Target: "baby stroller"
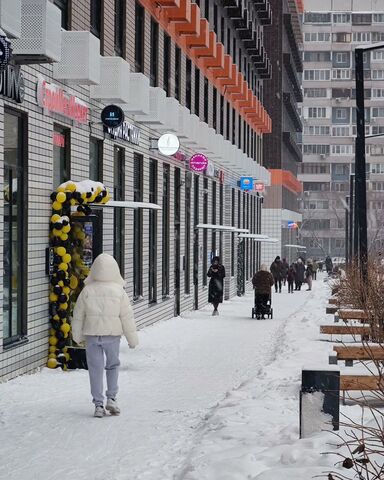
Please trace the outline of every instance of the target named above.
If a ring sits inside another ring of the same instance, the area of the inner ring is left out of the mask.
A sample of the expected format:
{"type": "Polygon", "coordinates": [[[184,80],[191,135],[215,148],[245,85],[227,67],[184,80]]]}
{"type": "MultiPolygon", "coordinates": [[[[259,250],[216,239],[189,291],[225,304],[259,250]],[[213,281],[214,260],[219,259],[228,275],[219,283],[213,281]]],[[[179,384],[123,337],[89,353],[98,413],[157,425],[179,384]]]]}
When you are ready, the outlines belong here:
{"type": "Polygon", "coordinates": [[[271,306],[271,295],[262,294],[258,294],[255,292],[254,302],[254,306],[252,309],[252,318],[261,319],[265,319],[265,317],[270,318],[268,319],[273,319],[273,309],[271,306]]]}

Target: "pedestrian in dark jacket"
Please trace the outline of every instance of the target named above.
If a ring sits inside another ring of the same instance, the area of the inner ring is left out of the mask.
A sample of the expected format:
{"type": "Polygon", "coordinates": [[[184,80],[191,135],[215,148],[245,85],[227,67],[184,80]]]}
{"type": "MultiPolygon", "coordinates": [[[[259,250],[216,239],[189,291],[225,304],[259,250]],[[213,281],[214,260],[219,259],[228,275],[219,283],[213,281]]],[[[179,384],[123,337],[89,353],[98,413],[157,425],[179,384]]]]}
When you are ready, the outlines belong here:
{"type": "Polygon", "coordinates": [[[333,263],[330,257],[331,256],[327,256],[325,262],[326,270],[328,274],[332,273],[333,269],[333,263]]]}
{"type": "Polygon", "coordinates": [[[296,263],[295,267],[296,271],[295,282],[295,290],[301,291],[301,287],[304,282],[305,266],[301,258],[299,258],[296,263]]]}
{"type": "Polygon", "coordinates": [[[210,277],[209,287],[208,302],[213,304],[214,309],[212,315],[214,316],[219,315],[218,308],[219,303],[223,303],[223,283],[225,276],[225,270],[224,266],[220,264],[220,260],[219,257],[214,257],[211,265],[206,276],[210,277]]]}
{"type": "Polygon", "coordinates": [[[282,278],[284,286],[286,285],[288,271],[289,269],[289,265],[285,258],[283,258],[282,265],[282,278]]]}
{"type": "Polygon", "coordinates": [[[280,257],[281,256],[277,256],[272,264],[271,263],[270,270],[274,278],[275,290],[276,294],[277,292],[281,293],[283,275],[282,277],[282,263],[280,257]]]}
{"type": "Polygon", "coordinates": [[[288,289],[288,293],[293,293],[294,288],[293,288],[296,276],[296,272],[295,265],[293,264],[290,265],[287,275],[288,289]]]}
{"type": "Polygon", "coordinates": [[[274,279],[272,274],[268,272],[267,265],[263,264],[260,269],[253,277],[252,282],[255,292],[255,298],[256,314],[263,318],[266,313],[266,306],[271,296],[271,288],[274,284],[274,279]]]}
{"type": "Polygon", "coordinates": [[[305,275],[306,282],[308,286],[307,291],[309,291],[312,289],[312,285],[313,273],[314,273],[313,268],[312,261],[310,260],[307,261],[307,266],[306,270],[305,275]]]}

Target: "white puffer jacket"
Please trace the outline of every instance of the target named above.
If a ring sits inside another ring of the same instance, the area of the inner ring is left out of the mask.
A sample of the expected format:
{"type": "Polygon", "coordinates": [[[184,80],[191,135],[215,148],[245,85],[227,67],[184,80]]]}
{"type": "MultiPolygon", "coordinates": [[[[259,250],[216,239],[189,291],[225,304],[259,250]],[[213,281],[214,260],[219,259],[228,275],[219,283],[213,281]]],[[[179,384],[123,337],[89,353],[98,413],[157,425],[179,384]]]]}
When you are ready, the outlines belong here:
{"type": "Polygon", "coordinates": [[[135,347],[138,343],[138,339],[133,312],[129,299],[124,289],[125,283],[120,274],[119,268],[114,258],[107,254],[101,254],[95,260],[91,268],[89,276],[85,281],[85,286],[78,298],[74,309],[72,321],[72,335],[75,342],[79,343],[83,341],[85,335],[110,336],[125,336],[130,347],[135,347]]]}

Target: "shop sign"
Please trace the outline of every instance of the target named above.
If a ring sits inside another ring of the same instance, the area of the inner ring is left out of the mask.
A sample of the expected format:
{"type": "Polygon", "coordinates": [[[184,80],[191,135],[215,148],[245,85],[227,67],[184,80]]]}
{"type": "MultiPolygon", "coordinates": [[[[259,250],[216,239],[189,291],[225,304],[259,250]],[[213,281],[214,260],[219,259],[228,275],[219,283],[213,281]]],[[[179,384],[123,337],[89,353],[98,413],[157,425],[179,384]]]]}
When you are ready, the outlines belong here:
{"type": "Polygon", "coordinates": [[[37,101],[39,106],[50,112],[59,114],[77,122],[84,124],[88,122],[89,107],[81,100],[75,96],[67,93],[60,87],[54,84],[50,84],[44,78],[39,78],[37,86],[37,101]]]}
{"type": "Polygon", "coordinates": [[[101,120],[104,126],[108,128],[117,128],[123,124],[125,116],[123,111],[120,106],[114,105],[108,105],[102,110],[101,115],[101,120]]]}
{"type": "Polygon", "coordinates": [[[25,86],[24,79],[19,66],[8,65],[4,70],[0,71],[0,95],[14,100],[19,103],[23,103],[25,91],[25,86]]]}
{"type": "Polygon", "coordinates": [[[203,172],[207,169],[208,163],[208,158],[204,155],[199,153],[192,156],[189,161],[190,169],[196,172],[203,172]]]}
{"type": "Polygon", "coordinates": [[[296,229],[298,228],[298,224],[297,223],[292,221],[288,221],[287,224],[288,228],[292,229],[296,229]]]}
{"type": "Polygon", "coordinates": [[[183,153],[179,151],[177,152],[173,155],[171,156],[177,160],[181,161],[185,161],[186,159],[186,155],[183,153]]]}
{"type": "Polygon", "coordinates": [[[63,148],[65,147],[65,135],[62,134],[58,132],[53,132],[53,144],[58,147],[63,148]]]}
{"type": "Polygon", "coordinates": [[[215,170],[213,162],[210,160],[208,160],[208,165],[205,172],[207,176],[214,177],[215,170]]]}
{"type": "Polygon", "coordinates": [[[221,184],[225,183],[224,182],[224,170],[214,169],[214,177],[218,179],[221,184]]]}
{"type": "Polygon", "coordinates": [[[169,133],[165,133],[159,138],[157,143],[157,147],[160,153],[166,156],[171,156],[177,153],[179,149],[180,145],[179,139],[176,135],[169,133]]]}
{"type": "Polygon", "coordinates": [[[254,189],[256,192],[260,192],[261,193],[265,191],[265,187],[264,183],[255,183],[254,185],[254,189]]]}
{"type": "Polygon", "coordinates": [[[253,190],[253,181],[254,183],[253,177],[240,177],[240,189],[246,191],[253,190]]]}
{"type": "Polygon", "coordinates": [[[4,70],[8,65],[12,57],[12,51],[11,44],[5,35],[0,35],[0,70],[4,70]]]}
{"type": "Polygon", "coordinates": [[[139,145],[140,139],[140,129],[133,125],[128,122],[124,121],[119,127],[115,128],[109,128],[105,127],[104,130],[106,132],[114,139],[120,139],[133,144],[139,145]]]}

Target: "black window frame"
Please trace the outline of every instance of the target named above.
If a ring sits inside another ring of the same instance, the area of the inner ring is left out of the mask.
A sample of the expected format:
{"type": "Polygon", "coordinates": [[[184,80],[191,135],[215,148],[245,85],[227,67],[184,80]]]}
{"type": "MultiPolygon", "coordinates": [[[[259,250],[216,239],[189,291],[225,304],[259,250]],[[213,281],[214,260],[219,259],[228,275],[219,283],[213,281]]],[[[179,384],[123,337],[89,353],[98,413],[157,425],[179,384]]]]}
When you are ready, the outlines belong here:
{"type": "Polygon", "coordinates": [[[209,83],[207,78],[205,76],[204,79],[204,93],[203,95],[204,101],[203,118],[204,122],[208,124],[209,108],[209,83]]]}
{"type": "Polygon", "coordinates": [[[136,1],[135,4],[135,55],[134,54],[135,62],[135,71],[139,73],[144,73],[144,42],[145,20],[145,12],[144,8],[141,4],[136,1]]]}
{"type": "Polygon", "coordinates": [[[187,58],[186,61],[186,106],[191,112],[192,104],[192,62],[191,60],[187,58]]]}
{"type": "Polygon", "coordinates": [[[216,87],[213,87],[213,93],[212,108],[213,112],[212,117],[212,126],[215,130],[217,133],[217,91],[216,87]]]}
{"type": "MultiPolygon", "coordinates": [[[[203,286],[206,286],[208,282],[207,280],[208,260],[207,255],[208,257],[208,233],[207,229],[203,229],[203,267],[202,272],[203,282],[203,286]]],[[[209,194],[208,179],[204,177],[203,182],[203,223],[206,224],[208,223],[208,216],[209,194]]]]}
{"type": "MultiPolygon", "coordinates": [[[[142,209],[135,209],[134,212],[133,259],[133,298],[135,302],[143,296],[143,214],[142,209]]],[[[134,201],[139,202],[143,202],[143,179],[144,175],[143,168],[143,156],[135,152],[134,155],[134,170],[133,187],[134,201]]]]}
{"type": "Polygon", "coordinates": [[[89,155],[89,179],[94,181],[103,182],[103,156],[104,144],[103,140],[96,137],[90,136],[89,155]],[[94,163],[91,158],[92,152],[91,145],[93,144],[95,146],[95,150],[97,153],[96,167],[97,175],[92,175],[92,171],[91,167],[94,163]]]}
{"type": "MultiPolygon", "coordinates": [[[[233,277],[235,274],[235,235],[232,231],[231,236],[231,276],[233,277]]],[[[235,188],[232,188],[231,193],[231,226],[235,227],[235,196],[236,198],[235,192],[235,188]]]]}
{"type": "MultiPolygon", "coordinates": [[[[68,127],[54,122],[53,127],[53,131],[60,134],[64,136],[65,145],[63,148],[65,149],[64,156],[64,161],[65,165],[63,170],[60,169],[60,179],[58,185],[54,184],[53,180],[53,189],[56,189],[60,184],[70,180],[71,174],[71,129],[68,127]]],[[[52,167],[56,168],[55,167],[54,162],[52,167]]],[[[56,148],[61,148],[60,146],[56,148]]]]}
{"type": "Polygon", "coordinates": [[[184,218],[185,222],[185,251],[184,274],[184,291],[187,296],[191,293],[191,284],[190,280],[191,264],[191,219],[192,221],[191,212],[191,206],[192,184],[192,172],[185,172],[185,214],[184,218]]]}
{"type": "MultiPolygon", "coordinates": [[[[157,223],[158,217],[158,212],[152,208],[149,212],[149,261],[148,284],[148,300],[150,304],[157,303],[157,245],[158,247],[157,236],[158,227],[157,223]]],[[[152,203],[157,204],[158,196],[158,160],[151,158],[149,160],[149,202],[152,203]]]]}
{"type": "Polygon", "coordinates": [[[170,291],[170,199],[171,177],[171,170],[169,164],[163,164],[163,179],[162,202],[162,298],[165,299],[169,297],[170,291]]]}
{"type": "Polygon", "coordinates": [[[175,46],[175,86],[174,95],[177,100],[180,101],[181,95],[181,50],[176,44],[175,46]]]}
{"type": "Polygon", "coordinates": [[[196,114],[199,118],[200,110],[200,73],[199,69],[195,66],[195,87],[194,110],[195,116],[196,114]]]}
{"type": "Polygon", "coordinates": [[[171,40],[170,36],[166,33],[164,33],[163,42],[163,86],[167,96],[170,96],[170,67],[171,47],[171,40]]]}
{"type": "Polygon", "coordinates": [[[150,38],[151,45],[150,54],[150,85],[156,88],[159,84],[159,74],[158,76],[159,70],[159,24],[151,17],[150,38]]]}
{"type": "Polygon", "coordinates": [[[61,13],[61,27],[66,30],[70,30],[71,23],[71,19],[72,1],[70,0],[53,0],[53,4],[57,7],[58,7],[61,13]]]}
{"type": "MultiPolygon", "coordinates": [[[[115,208],[113,212],[113,227],[114,231],[113,242],[113,255],[119,266],[120,272],[123,278],[125,277],[125,210],[122,208],[115,208]]],[[[118,145],[114,145],[113,154],[114,152],[113,179],[113,184],[114,200],[119,201],[125,201],[125,149],[118,145]]]]}
{"type": "MultiPolygon", "coordinates": [[[[20,187],[17,192],[17,204],[21,207],[16,216],[17,232],[18,238],[17,245],[18,255],[20,259],[17,270],[17,277],[19,290],[17,299],[18,307],[17,330],[15,336],[11,330],[12,316],[9,321],[11,335],[7,337],[3,337],[3,344],[4,350],[21,344],[28,340],[26,337],[28,332],[27,327],[28,285],[27,281],[28,269],[27,261],[28,255],[28,246],[27,242],[28,236],[28,147],[28,116],[23,112],[4,106],[4,135],[5,133],[5,124],[7,115],[15,115],[20,123],[21,133],[18,143],[18,147],[20,150],[20,155],[18,155],[16,170],[20,173],[20,187]]],[[[3,223],[3,256],[4,260],[6,256],[4,250],[6,243],[6,204],[4,200],[3,223]]],[[[6,164],[5,152],[4,151],[3,175],[5,187],[6,175],[5,170],[6,164]]],[[[12,285],[12,268],[10,268],[10,285],[12,285]]],[[[9,227],[9,233],[12,235],[13,228],[9,227]]],[[[3,297],[5,290],[5,282],[3,282],[3,297]]],[[[3,275],[5,275],[5,266],[3,266],[3,275]]],[[[9,185],[13,185],[12,177],[9,185]]],[[[5,304],[3,298],[3,311],[5,304]]],[[[3,324],[3,336],[5,331],[3,324]]],[[[9,259],[11,264],[12,258],[9,259]]],[[[12,312],[12,304],[10,309],[12,312]]],[[[5,325],[4,314],[3,319],[5,325]]],[[[12,236],[10,239],[12,243],[12,236]]]]}
{"type": "Polygon", "coordinates": [[[126,29],[126,0],[114,0],[114,50],[116,55],[125,58],[126,29]]]}
{"type": "Polygon", "coordinates": [[[100,39],[102,38],[102,34],[103,2],[100,0],[90,0],[90,30],[93,35],[100,39]]]}

